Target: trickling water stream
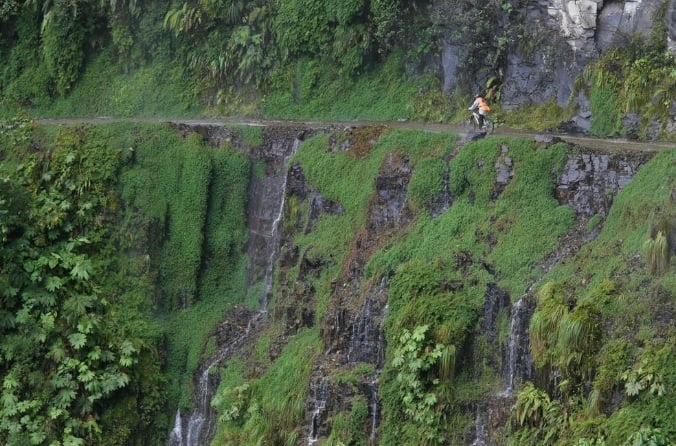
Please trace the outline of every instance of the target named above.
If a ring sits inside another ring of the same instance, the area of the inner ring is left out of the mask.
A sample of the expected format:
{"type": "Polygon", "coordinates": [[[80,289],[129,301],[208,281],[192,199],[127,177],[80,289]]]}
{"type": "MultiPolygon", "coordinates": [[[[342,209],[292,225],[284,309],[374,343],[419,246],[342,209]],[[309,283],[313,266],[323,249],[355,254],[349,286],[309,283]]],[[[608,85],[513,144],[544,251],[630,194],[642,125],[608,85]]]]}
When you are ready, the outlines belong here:
{"type": "Polygon", "coordinates": [[[377,432],[377,428],[379,423],[380,415],[379,406],[379,396],[378,392],[379,386],[379,379],[381,370],[379,369],[371,382],[369,382],[368,387],[370,391],[371,422],[371,430],[369,438],[373,443],[376,438],[377,432]]]}
{"type": "Polygon", "coordinates": [[[487,413],[481,409],[479,405],[477,405],[475,419],[475,438],[471,445],[472,446],[485,446],[487,438],[487,413]]]}
{"type": "Polygon", "coordinates": [[[209,359],[203,366],[196,383],[194,399],[195,408],[187,422],[181,417],[180,408],[176,414],[175,423],[168,442],[168,446],[203,446],[208,445],[216,430],[216,419],[210,404],[217,384],[212,378],[212,369],[226,360],[242,345],[244,340],[257,328],[266,314],[272,291],[274,267],[281,239],[279,228],[285,203],[287,180],[287,161],[294,155],[301,143],[300,139],[294,138],[291,143],[272,143],[269,149],[272,160],[267,167],[272,167],[265,178],[254,180],[249,192],[254,198],[254,204],[249,206],[249,237],[248,250],[250,261],[249,286],[263,280],[264,288],[259,310],[253,314],[246,327],[225,345],[219,346],[216,355],[209,359]]]}
{"type": "Polygon", "coordinates": [[[311,386],[312,398],[314,407],[312,412],[310,432],[308,440],[308,446],[311,446],[318,442],[322,414],[325,410],[329,395],[328,379],[324,377],[317,383],[312,383],[311,386]]]}
{"type": "Polygon", "coordinates": [[[513,304],[510,313],[510,328],[508,346],[507,365],[504,376],[506,386],[500,394],[501,396],[506,397],[511,396],[514,390],[515,385],[520,381],[530,378],[532,371],[532,362],[529,352],[529,345],[528,326],[533,310],[526,300],[526,297],[522,297],[513,304]]]}

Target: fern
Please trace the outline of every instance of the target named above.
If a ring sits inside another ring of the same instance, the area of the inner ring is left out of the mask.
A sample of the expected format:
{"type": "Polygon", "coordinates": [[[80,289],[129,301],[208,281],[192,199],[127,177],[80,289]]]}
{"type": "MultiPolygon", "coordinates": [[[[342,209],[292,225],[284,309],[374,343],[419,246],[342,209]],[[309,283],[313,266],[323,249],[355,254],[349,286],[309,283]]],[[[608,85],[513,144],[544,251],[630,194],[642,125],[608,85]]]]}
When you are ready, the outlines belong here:
{"type": "Polygon", "coordinates": [[[439,361],[440,376],[444,379],[449,380],[449,381],[453,379],[454,375],[456,359],[456,348],[452,345],[448,345],[443,348],[439,361]]]}
{"type": "Polygon", "coordinates": [[[653,238],[648,239],[644,244],[644,251],[645,249],[650,274],[655,275],[662,275],[667,271],[669,264],[670,256],[669,243],[667,238],[662,231],[658,231],[657,235],[653,238]]]}

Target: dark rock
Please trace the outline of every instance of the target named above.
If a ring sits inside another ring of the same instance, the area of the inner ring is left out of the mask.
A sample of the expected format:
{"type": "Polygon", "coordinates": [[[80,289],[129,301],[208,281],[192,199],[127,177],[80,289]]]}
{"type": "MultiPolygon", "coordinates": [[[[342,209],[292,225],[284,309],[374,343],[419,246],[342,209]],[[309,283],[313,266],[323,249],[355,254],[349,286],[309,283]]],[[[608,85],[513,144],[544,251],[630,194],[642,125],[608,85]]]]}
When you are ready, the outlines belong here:
{"type": "Polygon", "coordinates": [[[555,131],[571,135],[583,135],[587,134],[591,124],[589,118],[584,118],[578,115],[571,120],[563,122],[557,125],[555,131]]]}
{"type": "Polygon", "coordinates": [[[287,194],[290,196],[297,196],[299,199],[304,200],[306,196],[305,183],[305,177],[302,168],[299,164],[295,164],[291,166],[287,175],[287,194]]]}
{"type": "Polygon", "coordinates": [[[617,192],[627,184],[642,164],[642,160],[619,156],[613,156],[605,154],[581,154],[569,156],[558,181],[555,194],[560,203],[569,205],[579,214],[590,216],[597,214],[606,215],[617,192]]]}
{"type": "Polygon", "coordinates": [[[487,287],[482,315],[481,324],[482,329],[488,336],[488,338],[491,343],[495,342],[497,335],[497,321],[499,313],[509,309],[510,305],[510,299],[509,295],[506,291],[501,289],[494,283],[489,283],[487,287]]]}
{"type": "Polygon", "coordinates": [[[491,194],[491,199],[495,201],[504,190],[514,176],[512,159],[508,156],[502,154],[495,160],[496,178],[491,194]]]}

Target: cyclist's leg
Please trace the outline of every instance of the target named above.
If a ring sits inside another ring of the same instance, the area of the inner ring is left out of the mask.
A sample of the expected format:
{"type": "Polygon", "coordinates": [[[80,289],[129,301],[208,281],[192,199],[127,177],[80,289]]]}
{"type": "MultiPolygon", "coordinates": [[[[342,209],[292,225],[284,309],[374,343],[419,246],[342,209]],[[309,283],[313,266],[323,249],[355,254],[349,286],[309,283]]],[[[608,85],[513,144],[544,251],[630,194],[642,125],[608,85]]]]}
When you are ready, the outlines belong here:
{"type": "Polygon", "coordinates": [[[472,128],[476,129],[478,126],[479,120],[478,115],[479,114],[475,111],[474,110],[468,119],[468,123],[472,128]]]}

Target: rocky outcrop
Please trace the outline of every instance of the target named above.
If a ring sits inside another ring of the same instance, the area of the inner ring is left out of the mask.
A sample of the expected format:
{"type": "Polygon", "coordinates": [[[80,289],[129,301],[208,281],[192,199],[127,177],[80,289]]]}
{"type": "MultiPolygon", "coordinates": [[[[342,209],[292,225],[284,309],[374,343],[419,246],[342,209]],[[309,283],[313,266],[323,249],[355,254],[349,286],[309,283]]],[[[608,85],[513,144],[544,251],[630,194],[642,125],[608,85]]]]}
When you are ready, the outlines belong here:
{"type": "Polygon", "coordinates": [[[321,336],[326,349],[314,366],[310,398],[308,402],[306,419],[308,444],[313,444],[321,438],[325,438],[330,431],[330,420],[339,412],[349,410],[355,397],[369,401],[370,436],[375,440],[378,417],[377,388],[378,370],[383,366],[385,359],[385,345],[382,324],[385,317],[387,301],[387,283],[386,278],[364,285],[364,268],[371,255],[389,235],[407,225],[414,217],[408,206],[407,189],[413,170],[405,156],[391,154],[385,158],[375,184],[376,192],[372,201],[364,228],[355,235],[350,254],[343,265],[342,272],[335,284],[328,306],[325,321],[320,330],[321,336]],[[354,386],[348,386],[330,377],[341,369],[350,370],[359,364],[368,364],[377,372],[365,376],[354,386]]]}
{"type": "Polygon", "coordinates": [[[488,12],[480,20],[490,19],[490,35],[458,34],[456,16],[478,19],[461,7],[450,6],[450,2],[442,1],[437,7],[440,15],[446,15],[447,28],[440,42],[440,68],[443,75],[443,91],[447,91],[485,88],[488,79],[495,75],[502,83],[501,107],[506,111],[528,103],[539,104],[551,101],[562,106],[572,102],[579,107],[578,114],[569,125],[579,132],[589,131],[591,115],[587,98],[583,95],[573,96],[575,80],[587,65],[613,47],[624,45],[636,34],[647,36],[661,19],[665,21],[671,52],[676,51],[676,9],[674,0],[536,0],[503,2],[499,8],[484,5],[488,12]],[[666,1],[670,1],[664,19],[658,14],[666,1]],[[478,46],[473,39],[487,39],[493,42],[493,46],[485,42],[478,46]]]}
{"type": "Polygon", "coordinates": [[[560,202],[573,208],[578,215],[582,214],[589,217],[596,215],[606,216],[610,208],[614,197],[631,179],[646,160],[639,157],[613,156],[606,154],[579,154],[570,155],[560,175],[555,194],[560,202]]]}

